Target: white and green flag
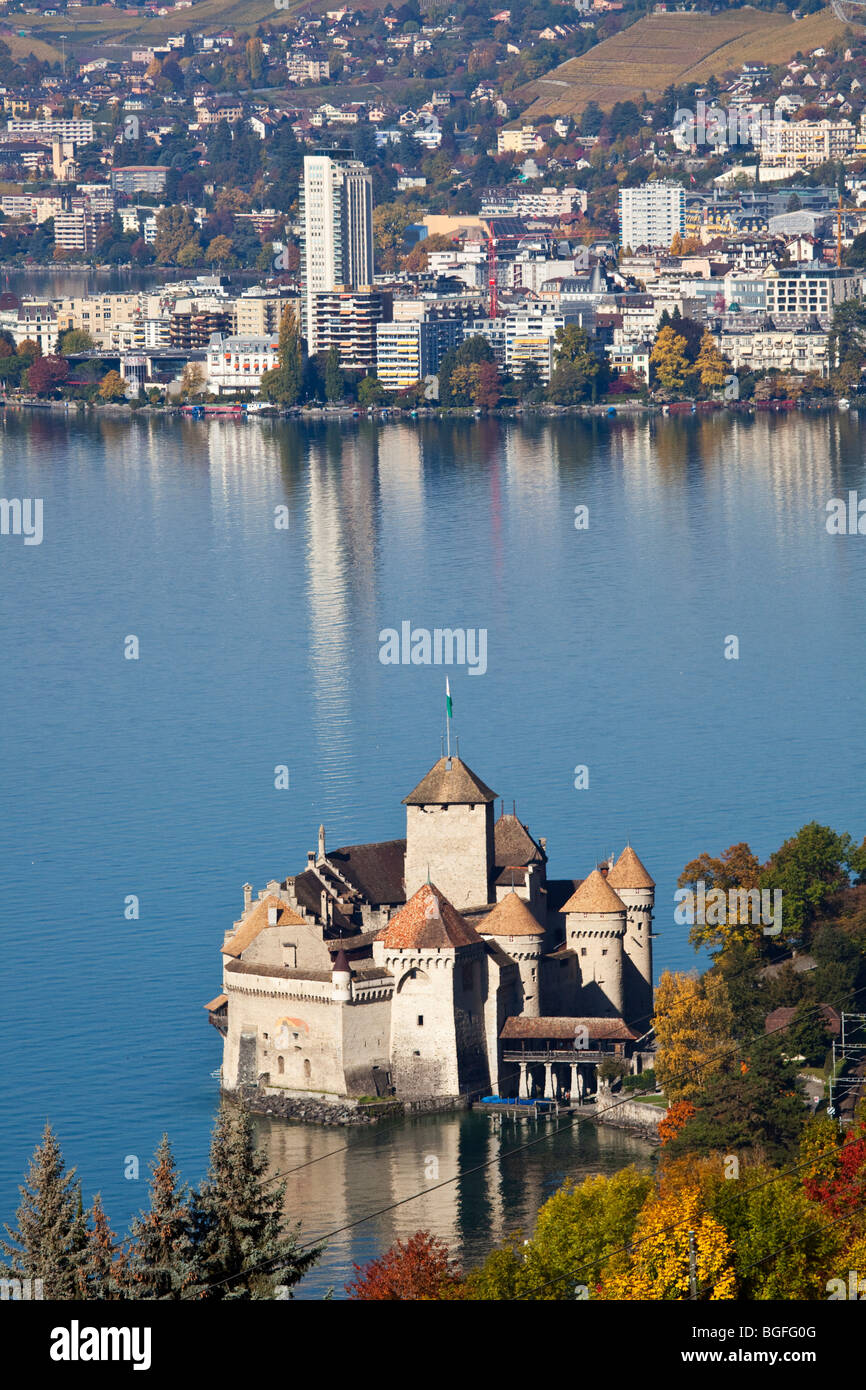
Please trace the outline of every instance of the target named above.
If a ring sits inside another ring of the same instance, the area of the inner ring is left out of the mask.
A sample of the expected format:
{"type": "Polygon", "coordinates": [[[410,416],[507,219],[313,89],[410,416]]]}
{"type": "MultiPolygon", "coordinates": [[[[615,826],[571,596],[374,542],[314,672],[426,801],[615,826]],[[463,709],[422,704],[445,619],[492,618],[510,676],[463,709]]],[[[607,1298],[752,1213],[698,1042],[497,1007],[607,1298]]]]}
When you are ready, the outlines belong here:
{"type": "Polygon", "coordinates": [[[451,693],[450,692],[450,686],[448,678],[446,676],[446,709],[448,718],[451,719],[453,714],[451,693]]]}

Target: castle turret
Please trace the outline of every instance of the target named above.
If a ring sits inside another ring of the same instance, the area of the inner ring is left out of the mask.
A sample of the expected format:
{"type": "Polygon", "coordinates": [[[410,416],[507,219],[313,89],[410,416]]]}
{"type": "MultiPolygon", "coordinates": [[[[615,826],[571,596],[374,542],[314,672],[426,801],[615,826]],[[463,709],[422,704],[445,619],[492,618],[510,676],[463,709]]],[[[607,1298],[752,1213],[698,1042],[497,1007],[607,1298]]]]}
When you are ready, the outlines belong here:
{"type": "Polygon", "coordinates": [[[335,1002],[350,1002],[352,997],[351,988],[351,970],[345,951],[341,948],[337,953],[333,963],[332,976],[333,998],[335,1002]]]}
{"type": "Polygon", "coordinates": [[[450,903],[459,910],[472,906],[481,906],[491,901],[494,858],[493,804],[496,795],[457,756],[440,759],[404,801],[407,808],[405,869],[404,874],[407,901],[422,886],[430,880],[436,883],[450,903]]]}
{"type": "Polygon", "coordinates": [[[624,903],[627,911],[627,928],[624,940],[624,973],[625,1013],[630,1026],[639,1033],[647,1030],[653,1009],[652,922],[655,883],[630,844],[624,850],[607,876],[607,883],[624,903]]]}
{"type": "Polygon", "coordinates": [[[503,951],[518,964],[523,996],[521,1012],[524,1017],[539,1017],[541,1012],[540,1003],[540,960],[543,953],[545,931],[535,918],[525,902],[515,891],[510,891],[479,924],[477,929],[483,938],[494,938],[503,951]]]}
{"type": "Polygon", "coordinates": [[[374,961],[385,966],[395,980],[391,1006],[391,1059],[393,1082],[399,1095],[455,1096],[490,1085],[484,1025],[484,1001],[487,993],[486,944],[435,885],[425,882],[389,922],[374,942],[374,961]]]}
{"type": "Polygon", "coordinates": [[[580,885],[561,910],[566,916],[566,943],[578,958],[581,987],[580,999],[576,1001],[576,1012],[591,1017],[622,1015],[624,1007],[623,972],[623,945],[626,929],[627,910],[624,903],[597,867],[580,885]]]}

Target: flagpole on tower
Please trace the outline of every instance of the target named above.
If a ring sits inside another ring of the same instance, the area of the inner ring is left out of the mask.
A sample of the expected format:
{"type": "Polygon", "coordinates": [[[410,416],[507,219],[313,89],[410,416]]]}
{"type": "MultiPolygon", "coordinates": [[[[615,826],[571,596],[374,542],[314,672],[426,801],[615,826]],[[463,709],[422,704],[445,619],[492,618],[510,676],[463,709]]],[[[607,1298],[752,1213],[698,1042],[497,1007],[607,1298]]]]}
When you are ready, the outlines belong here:
{"type": "Polygon", "coordinates": [[[447,746],[447,758],[450,764],[451,756],[450,734],[451,732],[452,707],[452,702],[450,690],[450,685],[448,677],[446,675],[446,724],[447,746]]]}

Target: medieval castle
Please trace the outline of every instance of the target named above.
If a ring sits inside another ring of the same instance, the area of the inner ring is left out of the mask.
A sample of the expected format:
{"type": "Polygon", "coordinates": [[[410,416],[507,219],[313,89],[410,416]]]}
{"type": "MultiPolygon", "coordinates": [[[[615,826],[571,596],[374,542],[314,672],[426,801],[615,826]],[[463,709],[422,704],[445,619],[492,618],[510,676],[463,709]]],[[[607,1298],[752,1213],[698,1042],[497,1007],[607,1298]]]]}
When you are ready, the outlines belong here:
{"type": "Polygon", "coordinates": [[[639,1048],[652,1014],[652,938],[654,882],[631,846],[581,880],[547,878],[546,839],[536,839],[514,814],[494,814],[495,793],[457,756],[441,758],[406,798],[406,839],[327,849],[324,827],[302,873],[268,884],[255,902],[245,884],[243,913],[224,939],[223,993],[205,1007],[224,1037],[222,1085],[229,1092],[243,1085],[333,1098],[388,1094],[409,1099],[457,1097],[476,1092],[508,1096],[576,1096],[594,1088],[596,1064],[608,1055],[628,1056],[639,1048]]]}

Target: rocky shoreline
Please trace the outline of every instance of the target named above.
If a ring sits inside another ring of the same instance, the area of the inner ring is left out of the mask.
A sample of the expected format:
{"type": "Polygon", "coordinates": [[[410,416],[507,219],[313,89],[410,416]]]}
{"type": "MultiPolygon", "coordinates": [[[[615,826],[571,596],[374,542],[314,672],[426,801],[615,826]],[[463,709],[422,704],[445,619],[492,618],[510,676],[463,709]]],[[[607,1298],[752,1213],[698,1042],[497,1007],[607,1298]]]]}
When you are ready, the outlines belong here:
{"type": "Polygon", "coordinates": [[[227,1098],[236,1100],[240,1097],[253,1114],[303,1123],[333,1126],[368,1125],[416,1114],[448,1113],[468,1108],[468,1096],[403,1101],[395,1098],[385,1098],[363,1102],[352,1099],[331,1101],[320,1096],[304,1096],[266,1092],[254,1086],[247,1086],[239,1092],[223,1093],[227,1098]]]}
{"type": "Polygon", "coordinates": [[[402,1114],[403,1107],[398,1103],[384,1107],[363,1107],[350,1103],[334,1103],[323,1100],[264,1094],[253,1091],[243,1097],[247,1107],[254,1114],[304,1123],[332,1126],[363,1125],[375,1124],[383,1118],[402,1114]]]}

